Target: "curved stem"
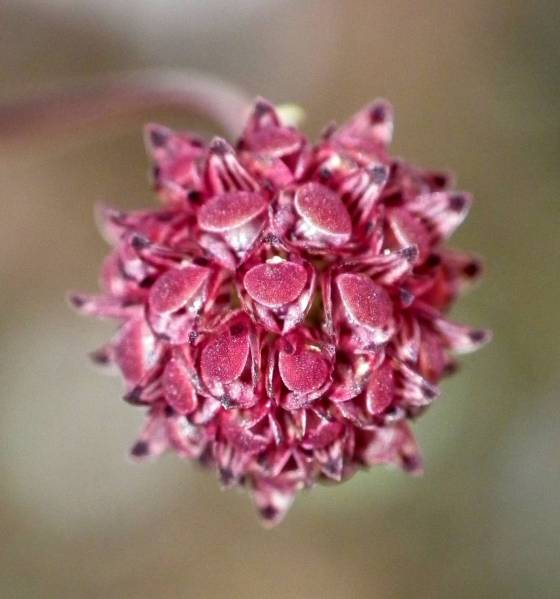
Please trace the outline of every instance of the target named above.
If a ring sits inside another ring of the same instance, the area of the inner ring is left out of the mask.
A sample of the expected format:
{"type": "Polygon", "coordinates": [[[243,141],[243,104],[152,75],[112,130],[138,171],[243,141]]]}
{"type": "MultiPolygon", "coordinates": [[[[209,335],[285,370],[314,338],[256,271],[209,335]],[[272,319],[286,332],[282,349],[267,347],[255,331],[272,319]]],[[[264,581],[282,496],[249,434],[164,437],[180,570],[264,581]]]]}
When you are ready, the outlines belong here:
{"type": "Polygon", "coordinates": [[[96,77],[70,86],[19,100],[0,103],[0,142],[5,143],[46,136],[138,112],[161,107],[188,109],[219,124],[228,135],[236,136],[240,132],[242,121],[250,103],[250,98],[233,86],[215,78],[189,71],[162,69],[144,70],[96,77]]]}

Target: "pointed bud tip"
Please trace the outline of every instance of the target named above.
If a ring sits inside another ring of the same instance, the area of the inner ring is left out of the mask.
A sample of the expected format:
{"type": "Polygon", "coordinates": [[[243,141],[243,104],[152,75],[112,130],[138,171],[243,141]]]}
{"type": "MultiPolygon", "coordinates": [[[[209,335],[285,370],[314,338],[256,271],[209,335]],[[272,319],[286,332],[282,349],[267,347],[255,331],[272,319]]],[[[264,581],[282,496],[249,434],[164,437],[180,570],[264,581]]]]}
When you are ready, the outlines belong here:
{"type": "Polygon", "coordinates": [[[384,165],[376,165],[370,169],[369,174],[372,182],[378,185],[385,183],[388,177],[389,173],[389,168],[384,165]]]}
{"type": "Polygon", "coordinates": [[[147,152],[152,155],[159,149],[164,147],[173,133],[173,131],[167,127],[154,123],[149,123],[144,126],[144,144],[147,152]]]}
{"type": "Polygon", "coordinates": [[[482,346],[490,342],[493,338],[493,334],[491,330],[487,329],[474,329],[469,333],[469,337],[473,343],[477,344],[478,346],[482,346]]]}
{"type": "Polygon", "coordinates": [[[467,208],[470,203],[470,198],[468,194],[464,193],[454,193],[449,198],[449,209],[454,212],[459,213],[463,212],[467,208]]]}
{"type": "Polygon", "coordinates": [[[111,360],[109,353],[104,348],[90,352],[89,357],[91,361],[95,364],[99,366],[106,366],[110,364],[111,360]]]}
{"type": "Polygon", "coordinates": [[[145,249],[151,245],[151,241],[146,237],[139,234],[134,234],[131,239],[131,244],[134,249],[137,250],[145,249]]]}
{"type": "Polygon", "coordinates": [[[130,452],[131,457],[136,458],[143,458],[150,454],[150,448],[149,444],[145,441],[140,440],[135,443],[131,449],[130,452]]]}
{"type": "Polygon", "coordinates": [[[418,258],[419,254],[419,249],[417,245],[412,245],[399,250],[404,258],[411,263],[415,263],[418,258]]]}
{"type": "Polygon", "coordinates": [[[141,399],[141,387],[137,385],[123,396],[123,400],[128,403],[136,406],[140,405],[144,405],[144,403],[141,399]]]}
{"type": "Polygon", "coordinates": [[[369,110],[369,114],[370,120],[372,124],[380,124],[385,122],[391,119],[393,114],[393,109],[391,104],[387,101],[383,99],[377,99],[370,105],[369,110]]]}
{"type": "Polygon", "coordinates": [[[259,96],[255,100],[253,106],[253,111],[256,116],[262,116],[275,110],[273,104],[264,98],[259,96]]]}
{"type": "Polygon", "coordinates": [[[87,303],[87,297],[81,293],[73,292],[67,295],[67,300],[72,307],[79,310],[87,303]]]}
{"type": "Polygon", "coordinates": [[[209,148],[210,152],[218,155],[222,156],[233,151],[231,147],[226,140],[220,137],[216,137],[212,139],[209,148]]]}

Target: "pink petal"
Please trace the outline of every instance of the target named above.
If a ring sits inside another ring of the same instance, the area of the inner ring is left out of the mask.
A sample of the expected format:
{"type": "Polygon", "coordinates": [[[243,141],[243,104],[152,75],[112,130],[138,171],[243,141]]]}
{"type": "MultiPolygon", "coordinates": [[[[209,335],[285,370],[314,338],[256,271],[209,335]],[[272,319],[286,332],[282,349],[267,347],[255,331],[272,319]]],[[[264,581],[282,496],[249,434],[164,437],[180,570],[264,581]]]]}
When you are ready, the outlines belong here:
{"type": "Polygon", "coordinates": [[[422,374],[429,382],[437,382],[441,377],[448,362],[445,355],[443,344],[439,337],[435,334],[424,328],[422,332],[419,356],[419,366],[422,374]]]}
{"type": "Polygon", "coordinates": [[[433,323],[436,329],[443,337],[447,347],[451,350],[458,353],[468,353],[477,350],[492,339],[492,333],[486,329],[478,329],[450,321],[444,318],[437,318],[433,323]]]}
{"type": "Polygon", "coordinates": [[[350,121],[341,127],[335,134],[336,140],[346,147],[362,152],[374,154],[391,143],[393,132],[393,110],[391,105],[384,100],[376,100],[353,116],[350,121]]]}
{"type": "Polygon", "coordinates": [[[243,136],[244,137],[269,128],[277,128],[281,126],[281,120],[275,107],[271,102],[261,97],[255,98],[255,100],[247,120],[243,136]]]}
{"type": "Polygon", "coordinates": [[[179,356],[174,356],[167,364],[164,371],[162,379],[163,388],[166,401],[180,414],[187,414],[192,412],[197,407],[196,395],[192,386],[190,374],[184,362],[179,356]]]}
{"type": "Polygon", "coordinates": [[[417,246],[420,259],[424,260],[430,252],[430,236],[425,226],[418,217],[412,214],[405,209],[401,208],[396,208],[391,210],[387,214],[387,219],[390,229],[398,244],[401,248],[412,246],[417,246]]]}
{"type": "Polygon", "coordinates": [[[130,457],[136,461],[144,461],[155,458],[169,449],[169,441],[166,429],[166,419],[161,410],[151,410],[145,424],[137,440],[132,447],[130,451],[130,457]]]}
{"type": "Polygon", "coordinates": [[[241,164],[231,146],[223,138],[214,138],[211,143],[205,168],[204,179],[206,183],[206,190],[211,196],[228,192],[244,191],[255,192],[258,188],[258,184],[241,164]]]}
{"type": "Polygon", "coordinates": [[[277,127],[275,128],[269,128],[261,130],[250,135],[247,139],[247,145],[251,150],[265,154],[268,156],[279,157],[285,156],[294,153],[300,149],[302,141],[300,134],[293,130],[283,127],[277,127]]]}
{"type": "Polygon", "coordinates": [[[314,449],[318,448],[322,448],[330,444],[338,438],[344,429],[344,425],[340,422],[336,421],[321,421],[307,431],[303,445],[314,449]]]}
{"type": "Polygon", "coordinates": [[[230,192],[218,195],[211,199],[205,204],[201,208],[198,215],[199,226],[204,230],[211,232],[226,232],[231,229],[239,227],[247,224],[266,209],[266,203],[264,199],[260,194],[248,192],[230,192]]]}
{"type": "Polygon", "coordinates": [[[299,188],[296,193],[294,204],[297,211],[304,220],[306,224],[321,233],[330,237],[333,244],[338,245],[344,244],[350,239],[352,232],[352,225],[349,213],[339,196],[327,188],[317,183],[307,183],[299,188]]]}
{"type": "Polygon", "coordinates": [[[150,291],[149,300],[150,307],[155,313],[162,314],[173,312],[178,310],[187,304],[195,295],[209,276],[209,269],[199,266],[191,265],[182,268],[172,269],[168,271],[157,279],[150,291]]]}
{"type": "Polygon", "coordinates": [[[256,486],[252,493],[255,504],[263,520],[264,526],[274,526],[280,523],[286,514],[294,500],[296,491],[296,488],[287,487],[266,482],[259,482],[256,486]]]}
{"type": "Polygon", "coordinates": [[[400,423],[393,426],[386,426],[367,433],[365,446],[361,451],[361,457],[367,465],[385,464],[399,466],[410,473],[422,473],[422,460],[415,440],[409,426],[405,423],[400,423]]]}
{"type": "Polygon", "coordinates": [[[329,372],[329,367],[326,361],[320,352],[308,349],[304,349],[293,353],[279,352],[279,369],[281,377],[285,385],[291,390],[297,393],[304,394],[308,394],[318,389],[326,382],[329,372]]]}
{"type": "Polygon", "coordinates": [[[439,191],[434,193],[420,194],[407,204],[407,208],[412,211],[417,213],[433,224],[440,238],[449,238],[464,220],[468,214],[472,203],[472,197],[468,193],[439,191]]]}
{"type": "Polygon", "coordinates": [[[392,402],[394,397],[394,385],[393,368],[389,360],[385,360],[381,366],[372,372],[366,392],[366,405],[368,412],[375,415],[383,413],[389,406],[392,402]]]}
{"type": "Polygon", "coordinates": [[[252,431],[248,423],[243,421],[243,414],[238,410],[232,410],[224,413],[222,420],[222,431],[226,437],[236,448],[249,453],[258,453],[264,450],[271,443],[269,439],[252,431]]]}
{"type": "Polygon", "coordinates": [[[386,290],[382,287],[376,284],[365,275],[347,273],[336,276],[336,282],[341,298],[347,313],[352,322],[373,331],[383,330],[389,327],[393,314],[393,308],[391,300],[386,290]]]}
{"type": "Polygon", "coordinates": [[[269,262],[255,266],[246,273],[243,282],[245,289],[252,299],[268,307],[273,308],[279,307],[294,301],[299,297],[307,282],[307,273],[304,267],[296,263],[285,261],[276,263],[269,262]]]}
{"type": "MultiPolygon", "coordinates": [[[[246,329],[234,334],[227,330],[221,333],[207,344],[202,351],[200,362],[200,367],[203,378],[210,384],[215,383],[227,384],[232,382],[238,378],[244,370],[247,360],[249,352],[249,334],[246,329]]],[[[238,325],[241,329],[244,325],[238,325]]]]}
{"type": "Polygon", "coordinates": [[[113,346],[115,361],[121,370],[126,381],[132,385],[138,384],[157,359],[157,348],[155,339],[145,320],[141,318],[134,318],[125,323],[119,331],[113,346]]]}

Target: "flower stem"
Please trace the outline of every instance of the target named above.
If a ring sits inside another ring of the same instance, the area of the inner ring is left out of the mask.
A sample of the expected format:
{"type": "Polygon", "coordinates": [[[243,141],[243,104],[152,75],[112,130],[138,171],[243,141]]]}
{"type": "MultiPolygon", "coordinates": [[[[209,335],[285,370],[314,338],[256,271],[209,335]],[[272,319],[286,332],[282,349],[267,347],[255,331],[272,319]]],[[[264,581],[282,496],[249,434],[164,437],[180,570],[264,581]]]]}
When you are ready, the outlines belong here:
{"type": "Polygon", "coordinates": [[[190,110],[215,122],[223,128],[226,134],[236,136],[240,131],[242,121],[250,104],[250,98],[234,86],[213,77],[189,71],[166,69],[150,69],[95,77],[72,85],[18,100],[0,102],[0,142],[6,144],[70,131],[86,126],[97,125],[108,120],[151,109],[163,107],[190,110]]]}

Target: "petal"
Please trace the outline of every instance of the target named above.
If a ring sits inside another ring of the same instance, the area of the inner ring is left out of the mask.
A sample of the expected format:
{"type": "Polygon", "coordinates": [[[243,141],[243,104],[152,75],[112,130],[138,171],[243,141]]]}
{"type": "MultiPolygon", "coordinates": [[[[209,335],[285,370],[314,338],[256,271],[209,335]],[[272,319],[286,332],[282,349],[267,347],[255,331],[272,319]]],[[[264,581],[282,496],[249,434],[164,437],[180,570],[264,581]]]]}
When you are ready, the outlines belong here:
{"type": "Polygon", "coordinates": [[[187,414],[192,412],[197,407],[196,395],[192,386],[190,373],[184,362],[179,356],[174,356],[168,363],[165,368],[162,379],[163,389],[166,401],[172,407],[180,414],[187,414]]]}
{"type": "Polygon", "coordinates": [[[203,284],[207,279],[210,271],[206,268],[194,265],[190,265],[182,268],[172,269],[168,271],[157,279],[150,291],[149,300],[150,309],[159,314],[163,314],[177,311],[188,303],[200,289],[203,284]]]}
{"type": "Polygon", "coordinates": [[[492,339],[492,332],[486,329],[478,329],[453,322],[443,318],[439,318],[433,321],[433,324],[436,329],[443,337],[446,345],[449,349],[458,353],[469,353],[477,350],[492,339]]]}
{"type": "Polygon", "coordinates": [[[246,365],[249,353],[249,333],[244,325],[238,324],[231,328],[240,327],[240,331],[234,330],[233,334],[229,330],[225,330],[207,344],[201,352],[200,367],[203,378],[209,384],[219,383],[224,384],[231,383],[241,375],[246,365]]]}
{"type": "Polygon", "coordinates": [[[265,526],[274,526],[280,523],[293,503],[295,497],[296,489],[281,484],[277,485],[266,482],[259,482],[256,486],[252,493],[254,501],[265,526]]]}
{"type": "Polygon", "coordinates": [[[394,116],[392,107],[387,101],[379,99],[364,108],[355,115],[335,133],[335,138],[342,144],[352,149],[369,153],[375,153],[390,144],[392,140],[394,122],[394,116]]]}
{"type": "Polygon", "coordinates": [[[198,218],[199,226],[204,230],[211,232],[226,232],[230,229],[240,227],[248,223],[264,211],[267,206],[266,202],[260,194],[247,192],[231,192],[221,194],[211,199],[202,206],[198,214],[198,218]]]}
{"type": "Polygon", "coordinates": [[[221,194],[226,192],[243,191],[248,191],[252,192],[258,190],[258,185],[256,182],[238,160],[231,146],[224,140],[220,138],[214,138],[210,145],[205,171],[205,176],[206,188],[210,195],[221,194]]]}
{"type": "Polygon", "coordinates": [[[433,383],[437,382],[441,377],[448,362],[445,355],[443,344],[439,336],[424,328],[421,337],[421,342],[419,354],[419,367],[422,374],[427,380],[433,383]]]}
{"type": "Polygon", "coordinates": [[[276,308],[295,301],[304,289],[307,282],[307,271],[301,264],[285,261],[279,262],[269,262],[255,266],[246,273],[243,282],[245,289],[252,299],[270,308],[276,308]]]}
{"type": "Polygon", "coordinates": [[[243,425],[243,422],[238,422],[239,414],[239,410],[232,410],[224,413],[222,420],[222,431],[227,439],[237,448],[241,450],[252,454],[259,453],[265,449],[272,442],[267,438],[254,432],[248,427],[243,425]]]}
{"type": "Polygon", "coordinates": [[[260,96],[255,100],[247,121],[244,132],[244,136],[253,134],[253,133],[271,128],[277,128],[281,126],[281,121],[278,112],[273,104],[260,96]]]}
{"type": "Polygon", "coordinates": [[[448,192],[440,191],[435,193],[420,194],[407,204],[407,208],[421,216],[431,223],[437,232],[440,238],[449,238],[464,220],[468,214],[472,203],[472,198],[470,194],[459,192],[448,192]]]}
{"type": "Polygon", "coordinates": [[[389,360],[385,360],[381,366],[372,372],[370,378],[366,392],[366,407],[369,413],[376,415],[384,412],[389,407],[393,400],[394,396],[394,377],[393,368],[389,360]]]}
{"type": "Polygon", "coordinates": [[[166,419],[161,410],[153,410],[149,414],[143,429],[130,451],[130,457],[136,461],[144,461],[157,457],[166,451],[169,447],[169,441],[166,428],[166,419]]]}
{"type": "Polygon", "coordinates": [[[336,283],[347,314],[351,321],[373,332],[384,330],[390,326],[393,314],[393,307],[390,297],[384,288],[376,284],[369,277],[359,274],[346,273],[336,276],[336,283]]]}
{"type": "Polygon", "coordinates": [[[400,405],[404,407],[420,407],[429,405],[439,396],[440,392],[439,388],[432,384],[412,368],[404,363],[398,363],[396,366],[400,376],[399,386],[397,393],[401,399],[400,405]]]}
{"type": "Polygon", "coordinates": [[[417,246],[420,260],[424,260],[429,253],[430,247],[430,237],[428,231],[425,226],[418,217],[403,208],[395,208],[387,212],[387,222],[392,233],[399,247],[406,248],[404,247],[417,246]]]}
{"type": "Polygon", "coordinates": [[[352,232],[352,225],[349,213],[339,196],[327,188],[317,183],[307,183],[298,189],[295,196],[294,206],[307,225],[321,234],[328,236],[334,245],[344,244],[350,239],[352,232]]]}
{"type": "Polygon", "coordinates": [[[285,127],[276,127],[262,130],[254,133],[246,139],[247,147],[252,151],[264,154],[273,157],[281,157],[295,153],[301,148],[302,140],[300,134],[293,130],[285,127]]]}
{"type": "Polygon", "coordinates": [[[323,448],[332,443],[339,437],[341,436],[345,426],[341,422],[335,421],[320,420],[317,424],[310,426],[302,443],[304,447],[316,449],[323,448]]]}
{"type": "Polygon", "coordinates": [[[300,394],[308,394],[321,388],[327,380],[329,373],[329,366],[320,352],[309,349],[305,349],[291,353],[287,353],[283,351],[279,351],[279,369],[281,377],[284,383],[290,390],[300,394]]]}
{"type": "Polygon", "coordinates": [[[134,385],[140,382],[143,377],[153,365],[157,359],[158,355],[156,341],[149,327],[143,318],[134,318],[125,323],[119,331],[114,342],[113,347],[115,360],[122,372],[127,383],[134,385]]]}
{"type": "Polygon", "coordinates": [[[408,425],[403,422],[396,425],[379,428],[366,434],[364,439],[365,443],[360,452],[360,456],[366,465],[370,466],[380,464],[396,465],[412,473],[422,473],[422,462],[416,442],[408,425]]]}

